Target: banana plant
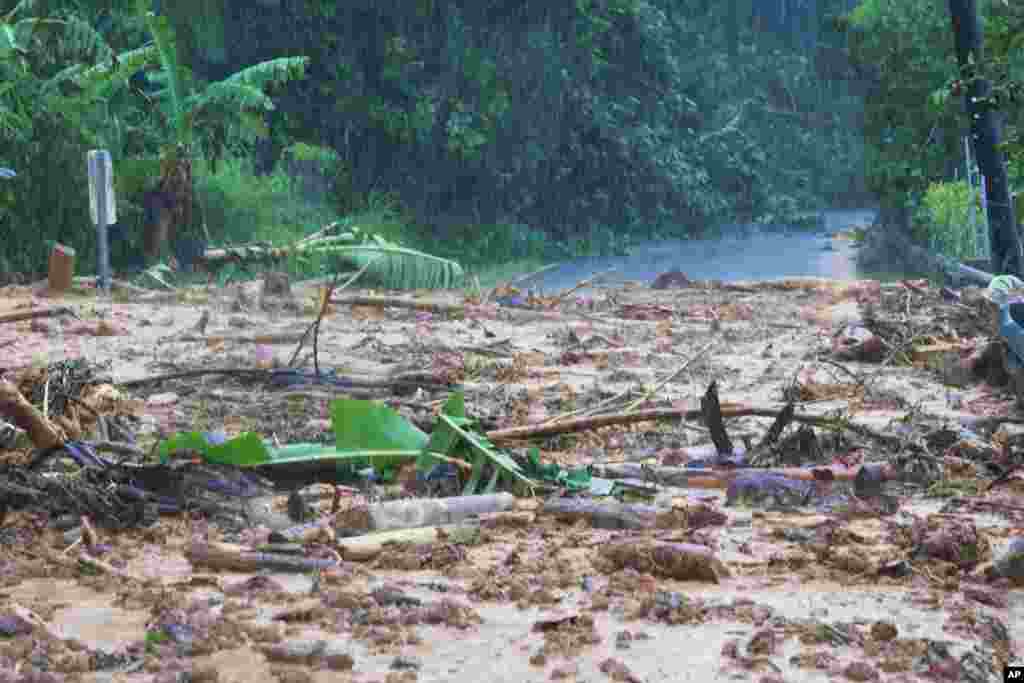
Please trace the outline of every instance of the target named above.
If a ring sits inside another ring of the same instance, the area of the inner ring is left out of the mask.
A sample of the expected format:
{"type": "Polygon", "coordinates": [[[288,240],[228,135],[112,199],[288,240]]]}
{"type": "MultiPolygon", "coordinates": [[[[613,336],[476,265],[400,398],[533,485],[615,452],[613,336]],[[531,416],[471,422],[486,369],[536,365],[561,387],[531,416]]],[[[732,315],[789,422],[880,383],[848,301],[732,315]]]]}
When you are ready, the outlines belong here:
{"type": "MultiPolygon", "coordinates": [[[[304,76],[308,57],[289,57],[265,61],[241,70],[220,81],[203,86],[192,79],[189,70],[179,62],[175,32],[167,16],[146,12],[146,21],[157,48],[161,70],[160,77],[167,87],[154,94],[166,113],[168,142],[162,147],[159,163],[159,188],[171,202],[171,221],[178,228],[190,226],[193,201],[193,159],[196,130],[219,130],[230,122],[235,124],[243,134],[253,137],[267,135],[262,113],[276,108],[266,89],[304,76]]],[[[206,153],[215,158],[221,153],[218,145],[223,136],[207,138],[214,146],[207,145],[206,153]]]]}

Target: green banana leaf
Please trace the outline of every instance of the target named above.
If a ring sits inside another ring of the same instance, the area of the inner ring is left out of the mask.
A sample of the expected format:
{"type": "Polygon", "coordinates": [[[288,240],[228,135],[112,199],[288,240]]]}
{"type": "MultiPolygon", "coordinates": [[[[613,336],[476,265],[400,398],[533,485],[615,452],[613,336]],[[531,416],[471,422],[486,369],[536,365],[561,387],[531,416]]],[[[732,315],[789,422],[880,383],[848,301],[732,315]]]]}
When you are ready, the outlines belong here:
{"type": "Polygon", "coordinates": [[[378,450],[391,449],[422,449],[429,440],[427,435],[385,404],[376,401],[349,399],[338,399],[331,402],[330,411],[338,449],[343,450],[374,449],[378,450]]]}
{"type": "MultiPolygon", "coordinates": [[[[432,454],[444,454],[449,455],[453,454],[461,439],[460,435],[448,429],[434,429],[431,434],[429,442],[420,455],[416,462],[417,470],[424,472],[443,461],[432,454]]],[[[454,417],[465,417],[464,396],[461,392],[456,392],[451,395],[442,408],[442,413],[454,417]]]]}
{"type": "Polygon", "coordinates": [[[464,271],[457,262],[403,247],[355,226],[344,227],[337,226],[344,231],[339,234],[323,236],[303,247],[335,256],[344,263],[358,269],[368,266],[362,277],[380,286],[401,289],[419,289],[452,288],[461,286],[464,280],[464,271]]]}
{"type": "Polygon", "coordinates": [[[245,433],[221,443],[211,443],[207,436],[199,432],[184,432],[160,443],[158,449],[161,461],[166,462],[172,453],[180,451],[197,451],[207,462],[247,467],[266,465],[291,465],[333,463],[349,472],[372,466],[385,481],[391,479],[395,470],[403,464],[414,461],[421,472],[444,460],[439,455],[473,463],[471,474],[464,488],[464,494],[493,492],[502,476],[510,477],[532,488],[536,486],[509,454],[496,448],[487,438],[475,431],[475,421],[465,416],[464,396],[457,391],[446,403],[430,437],[387,406],[375,401],[341,399],[331,402],[330,411],[336,441],[335,446],[302,443],[273,447],[255,434],[245,433]],[[491,476],[481,489],[485,467],[489,464],[493,466],[491,476]]]}
{"type": "Polygon", "coordinates": [[[587,467],[565,469],[554,463],[542,464],[539,455],[539,449],[532,448],[528,450],[527,459],[528,465],[526,474],[540,480],[574,492],[589,490],[591,483],[591,474],[587,467]]]}
{"type": "Polygon", "coordinates": [[[161,462],[166,463],[172,453],[184,451],[196,451],[209,463],[234,465],[243,467],[266,464],[271,458],[270,450],[258,435],[246,432],[220,444],[211,444],[205,434],[198,432],[184,432],[176,435],[160,443],[158,447],[158,454],[161,462]]]}
{"type": "Polygon", "coordinates": [[[410,249],[393,245],[368,245],[364,246],[321,246],[317,251],[333,255],[357,269],[368,265],[363,277],[379,286],[397,289],[448,289],[462,286],[465,272],[457,262],[410,249]]]}

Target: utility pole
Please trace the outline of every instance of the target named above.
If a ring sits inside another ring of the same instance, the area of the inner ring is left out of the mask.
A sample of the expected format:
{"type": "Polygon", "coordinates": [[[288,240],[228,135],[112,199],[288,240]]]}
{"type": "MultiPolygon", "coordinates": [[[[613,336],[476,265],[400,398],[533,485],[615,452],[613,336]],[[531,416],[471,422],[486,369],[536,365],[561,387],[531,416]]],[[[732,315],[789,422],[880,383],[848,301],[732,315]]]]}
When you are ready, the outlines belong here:
{"type": "Polygon", "coordinates": [[[1000,141],[1000,123],[990,102],[991,84],[987,79],[980,77],[979,69],[983,56],[983,38],[975,0],[948,0],[961,79],[965,86],[966,111],[969,117],[971,139],[979,168],[984,178],[991,249],[992,271],[994,275],[1007,274],[1024,276],[1024,259],[1012,204],[1005,162],[998,148],[1000,141]]]}

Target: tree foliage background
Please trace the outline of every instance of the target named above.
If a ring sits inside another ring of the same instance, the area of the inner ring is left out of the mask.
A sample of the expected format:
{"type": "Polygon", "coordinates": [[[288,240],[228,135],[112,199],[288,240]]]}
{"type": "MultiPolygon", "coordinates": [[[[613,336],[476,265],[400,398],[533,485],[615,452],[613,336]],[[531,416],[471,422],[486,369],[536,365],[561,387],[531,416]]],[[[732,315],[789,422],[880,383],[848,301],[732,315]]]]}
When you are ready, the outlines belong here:
{"type": "MultiPolygon", "coordinates": [[[[692,232],[722,221],[784,222],[802,219],[826,205],[862,204],[880,181],[865,182],[863,124],[876,125],[879,114],[864,109],[864,97],[879,97],[879,84],[896,80],[884,59],[873,61],[866,43],[859,62],[850,59],[846,15],[856,4],[850,0],[578,0],[561,4],[537,0],[346,0],[190,0],[135,2],[128,0],[8,0],[0,3],[5,37],[0,42],[0,161],[20,174],[0,188],[0,269],[41,270],[47,238],[74,244],[88,260],[92,247],[85,188],[85,151],[106,146],[114,155],[126,222],[141,221],[140,193],[157,180],[153,161],[174,139],[158,97],[172,82],[155,59],[143,65],[115,57],[140,54],[153,44],[143,12],[165,15],[177,36],[177,62],[196,93],[262,61],[309,57],[304,77],[264,88],[276,106],[263,108],[263,121],[205,118],[196,129],[196,149],[214,165],[225,155],[252,160],[257,172],[267,172],[295,142],[332,149],[338,157],[333,197],[338,212],[357,211],[375,191],[397,196],[423,237],[454,244],[484,226],[528,224],[555,245],[569,245],[596,233],[641,237],[692,232]],[[71,66],[102,71],[107,78],[69,84],[58,76],[71,66]]],[[[923,96],[940,81],[937,70],[919,89],[923,96]]],[[[921,122],[896,118],[916,133],[921,122]]]]}
{"type": "MultiPolygon", "coordinates": [[[[893,225],[910,230],[913,211],[921,206],[928,188],[965,175],[964,137],[969,133],[963,98],[965,90],[956,61],[949,9],[945,0],[908,0],[904,2],[865,0],[843,22],[854,62],[877,69],[878,85],[869,91],[865,105],[865,173],[868,185],[893,216],[902,215],[893,225]]],[[[985,60],[978,66],[979,74],[992,79],[996,88],[990,105],[1002,112],[1006,155],[1012,192],[1017,193],[1024,185],[1024,145],[1020,144],[1024,126],[1024,112],[1019,103],[1020,82],[1024,74],[1024,8],[1018,3],[995,0],[978,0],[985,40],[985,60]]]]}

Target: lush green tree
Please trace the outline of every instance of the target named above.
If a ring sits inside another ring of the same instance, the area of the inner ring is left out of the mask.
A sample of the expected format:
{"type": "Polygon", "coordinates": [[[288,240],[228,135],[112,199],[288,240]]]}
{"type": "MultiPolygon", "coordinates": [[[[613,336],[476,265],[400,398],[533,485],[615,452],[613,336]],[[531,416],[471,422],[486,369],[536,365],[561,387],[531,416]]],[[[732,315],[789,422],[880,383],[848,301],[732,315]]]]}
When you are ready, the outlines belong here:
{"type": "Polygon", "coordinates": [[[116,148],[125,128],[120,105],[130,76],[156,57],[154,50],[144,47],[116,52],[92,24],[63,3],[35,3],[22,1],[0,17],[0,157],[18,170],[18,176],[10,180],[0,214],[1,270],[39,270],[44,259],[47,238],[85,247],[80,254],[88,260],[93,242],[77,238],[90,234],[88,219],[85,152],[92,147],[116,148]]]}
{"type": "MultiPolygon", "coordinates": [[[[887,207],[916,206],[930,185],[964,174],[963,138],[969,133],[963,99],[968,88],[957,66],[949,9],[945,4],[924,0],[908,0],[898,3],[875,0],[865,0],[849,15],[847,28],[855,61],[862,65],[877,65],[878,85],[868,94],[865,117],[865,140],[868,163],[866,169],[868,181],[887,207]]],[[[987,0],[978,3],[986,47],[983,61],[976,65],[976,74],[993,80],[992,96],[981,104],[998,108],[1005,122],[1007,164],[1013,195],[1024,185],[1024,145],[1021,138],[1024,111],[1018,102],[1023,72],[1019,48],[1024,42],[1024,13],[1018,3],[987,0]]]]}
{"type": "MultiPolygon", "coordinates": [[[[159,190],[166,198],[171,217],[171,236],[177,229],[193,227],[194,188],[192,163],[196,138],[201,136],[201,148],[216,168],[216,161],[223,154],[229,127],[234,126],[251,138],[267,134],[261,114],[274,109],[274,103],[265,91],[290,80],[302,77],[307,60],[301,57],[283,58],[258,63],[240,70],[221,80],[207,84],[194,80],[189,69],[179,59],[179,51],[174,30],[169,18],[150,12],[146,14],[148,26],[155,41],[162,69],[161,76],[167,87],[153,94],[154,98],[163,105],[166,138],[159,157],[159,190]]],[[[147,245],[148,257],[154,257],[167,235],[159,234],[147,245]]]]}
{"type": "MultiPolygon", "coordinates": [[[[214,168],[226,153],[258,154],[263,170],[281,150],[297,142],[332,148],[338,155],[338,207],[348,211],[376,192],[393,193],[437,234],[471,237],[484,224],[506,221],[537,226],[569,251],[595,238],[610,242],[670,227],[698,228],[720,220],[788,221],[830,202],[860,196],[862,93],[850,87],[860,75],[827,17],[847,10],[850,0],[753,0],[733,4],[691,0],[582,0],[563,4],[526,0],[418,0],[412,3],[245,0],[152,2],[149,20],[130,2],[54,2],[35,16],[78,16],[118,54],[156,42],[158,62],[115,83],[82,112],[85,118],[109,111],[92,136],[116,153],[120,196],[133,197],[153,182],[174,198],[178,220],[188,225],[191,159],[202,155],[214,168]],[[295,67],[308,55],[304,76],[295,67]]],[[[83,55],[80,64],[95,67],[98,58],[83,55]]],[[[74,132],[54,139],[76,140],[74,132]]]]}
{"type": "MultiPolygon", "coordinates": [[[[310,47],[310,77],[289,87],[281,102],[283,115],[272,122],[311,143],[327,143],[337,150],[347,169],[346,183],[361,193],[373,188],[394,189],[420,216],[453,217],[466,223],[490,222],[503,216],[541,225],[563,239],[596,223],[619,226],[725,219],[739,215],[779,221],[821,203],[823,196],[839,193],[860,170],[858,134],[854,121],[857,95],[822,89],[813,57],[825,12],[813,13],[808,3],[795,0],[777,11],[798,17],[794,26],[780,26],[769,41],[746,5],[731,16],[727,3],[621,0],[585,0],[560,6],[536,1],[502,2],[333,3],[311,0],[273,7],[228,1],[224,25],[228,67],[310,47]],[[857,168],[853,173],[842,170],[837,158],[857,168]],[[795,31],[796,38],[782,41],[786,30],[795,31]]],[[[818,3],[837,10],[848,2],[818,3]]]]}

